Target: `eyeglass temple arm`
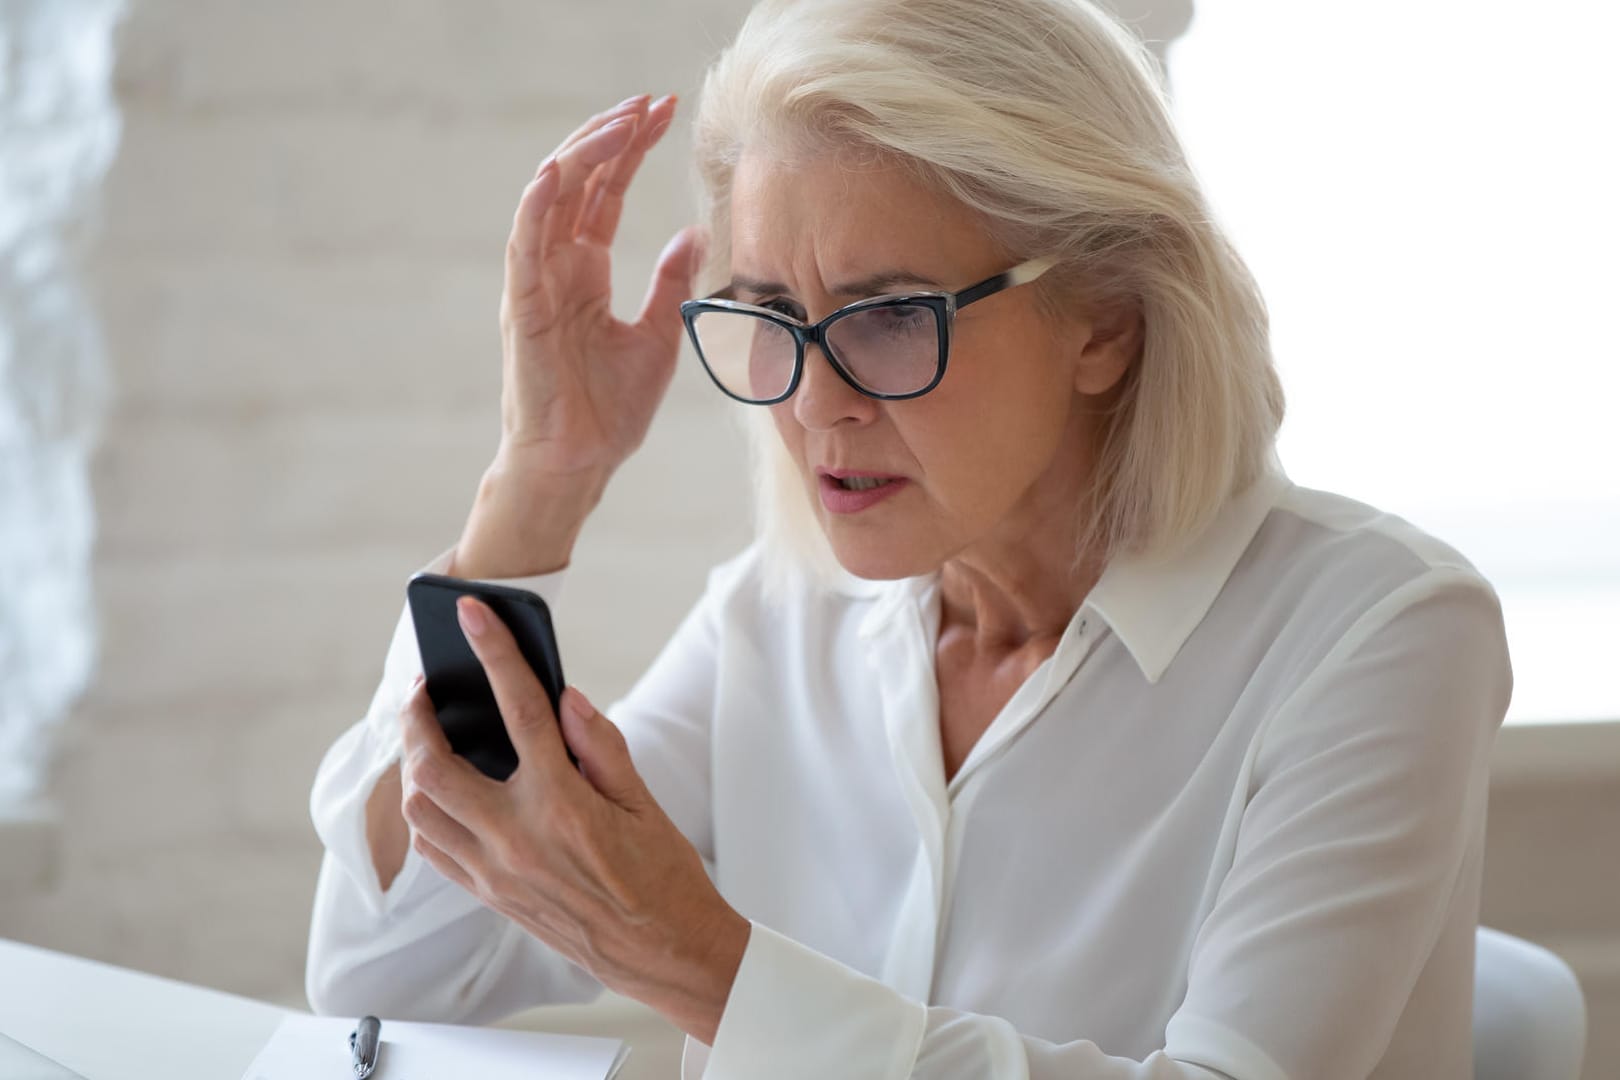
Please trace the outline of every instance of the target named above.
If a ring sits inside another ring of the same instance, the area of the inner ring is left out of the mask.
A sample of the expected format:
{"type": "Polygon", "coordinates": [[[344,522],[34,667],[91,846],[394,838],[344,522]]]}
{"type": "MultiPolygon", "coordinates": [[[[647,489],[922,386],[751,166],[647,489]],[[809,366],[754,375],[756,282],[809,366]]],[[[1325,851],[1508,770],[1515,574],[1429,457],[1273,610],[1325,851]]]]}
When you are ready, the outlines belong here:
{"type": "Polygon", "coordinates": [[[1041,256],[1026,261],[954,295],[956,307],[960,308],[1000,291],[1034,281],[1059,261],[1056,256],[1041,256]]]}

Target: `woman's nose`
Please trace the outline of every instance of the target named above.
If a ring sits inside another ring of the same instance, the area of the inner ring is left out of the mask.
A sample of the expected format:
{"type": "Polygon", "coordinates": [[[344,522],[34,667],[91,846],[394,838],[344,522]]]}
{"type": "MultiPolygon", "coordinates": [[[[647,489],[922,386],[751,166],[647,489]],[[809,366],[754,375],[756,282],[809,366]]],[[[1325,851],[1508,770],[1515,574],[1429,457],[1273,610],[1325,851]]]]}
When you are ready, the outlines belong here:
{"type": "Polygon", "coordinates": [[[833,367],[819,344],[808,344],[805,351],[804,366],[799,384],[792,398],[795,419],[806,429],[826,430],[840,423],[853,422],[861,423],[870,421],[876,413],[877,401],[859,392],[849,385],[833,367]]]}

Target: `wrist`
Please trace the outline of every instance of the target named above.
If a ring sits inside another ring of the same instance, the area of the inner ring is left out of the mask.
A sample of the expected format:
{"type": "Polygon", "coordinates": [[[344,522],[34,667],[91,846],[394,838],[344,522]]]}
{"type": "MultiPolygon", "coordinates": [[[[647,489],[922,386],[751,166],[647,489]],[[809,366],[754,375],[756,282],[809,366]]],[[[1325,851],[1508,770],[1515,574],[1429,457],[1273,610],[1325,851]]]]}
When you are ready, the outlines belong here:
{"type": "Polygon", "coordinates": [[[580,531],[604,492],[608,473],[591,471],[560,477],[546,477],[499,453],[482,476],[469,518],[452,558],[451,575],[467,578],[520,578],[565,569],[580,531]]]}
{"type": "Polygon", "coordinates": [[[704,1044],[712,1046],[751,935],[751,922],[728,906],[708,936],[701,957],[684,965],[679,985],[662,1003],[651,1003],[676,1026],[704,1044]]]}

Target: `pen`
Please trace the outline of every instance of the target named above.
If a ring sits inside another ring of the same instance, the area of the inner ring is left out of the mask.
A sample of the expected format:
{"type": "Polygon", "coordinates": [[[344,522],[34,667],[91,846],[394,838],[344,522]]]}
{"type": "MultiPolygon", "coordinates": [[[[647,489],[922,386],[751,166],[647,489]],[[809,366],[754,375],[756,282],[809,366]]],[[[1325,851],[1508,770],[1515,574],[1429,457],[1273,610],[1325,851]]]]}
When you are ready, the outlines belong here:
{"type": "Polygon", "coordinates": [[[356,1028],[349,1037],[354,1074],[357,1080],[364,1080],[371,1075],[376,1066],[380,1042],[380,1022],[377,1017],[368,1015],[359,1020],[356,1028]]]}

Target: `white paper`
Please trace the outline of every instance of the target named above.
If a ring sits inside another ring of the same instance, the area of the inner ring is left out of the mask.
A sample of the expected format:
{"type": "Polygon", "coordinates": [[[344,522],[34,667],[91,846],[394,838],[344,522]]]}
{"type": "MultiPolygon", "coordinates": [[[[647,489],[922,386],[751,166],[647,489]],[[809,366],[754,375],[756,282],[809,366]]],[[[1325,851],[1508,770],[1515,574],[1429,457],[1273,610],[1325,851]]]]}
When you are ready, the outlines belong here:
{"type": "MultiPolygon", "coordinates": [[[[551,1080],[606,1080],[614,1075],[630,1051],[622,1041],[605,1038],[381,1019],[381,1047],[372,1080],[532,1080],[539,1075],[551,1080]]],[[[285,1018],[244,1075],[243,1080],[338,1080],[353,1077],[348,1036],[355,1026],[354,1019],[293,1014],[285,1018]]]]}

